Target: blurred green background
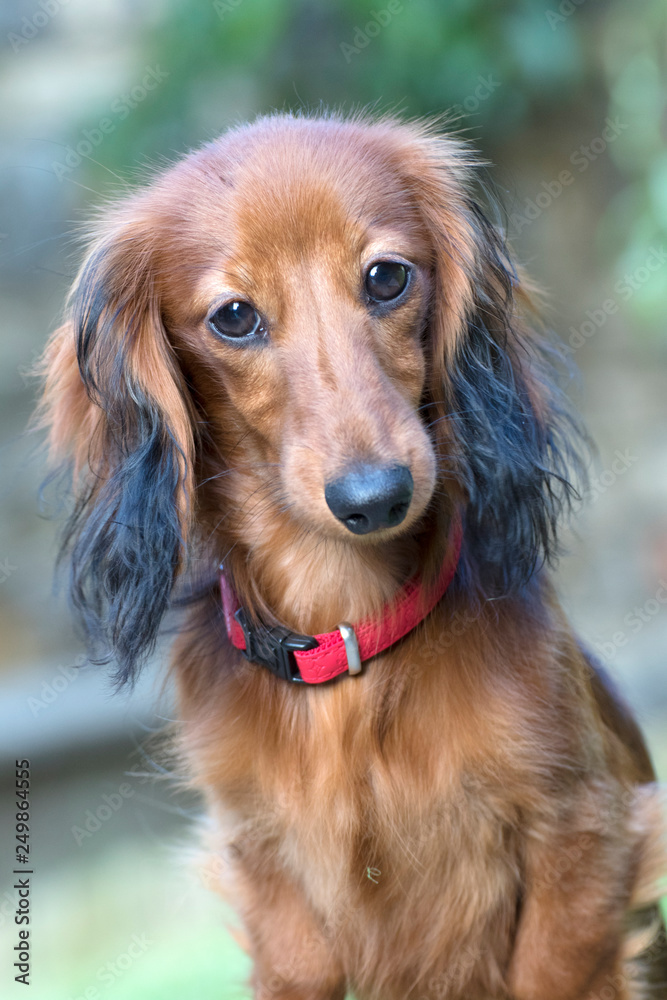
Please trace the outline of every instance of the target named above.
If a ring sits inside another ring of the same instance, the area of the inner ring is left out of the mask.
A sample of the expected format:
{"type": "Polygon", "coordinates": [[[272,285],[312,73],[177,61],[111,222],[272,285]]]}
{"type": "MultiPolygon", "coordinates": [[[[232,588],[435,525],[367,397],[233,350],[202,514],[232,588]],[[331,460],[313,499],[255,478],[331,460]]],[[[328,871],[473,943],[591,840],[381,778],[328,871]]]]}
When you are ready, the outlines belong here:
{"type": "Polygon", "coordinates": [[[0,274],[0,739],[3,767],[0,885],[0,996],[23,996],[11,977],[15,898],[11,890],[13,759],[30,757],[33,771],[33,999],[195,1000],[246,996],[247,963],[226,928],[232,919],[197,873],[195,821],[201,808],[196,800],[155,779],[162,766],[151,737],[174,712],[155,667],[132,696],[115,697],[98,671],[72,668],[81,652],[61,597],[51,591],[56,525],[40,516],[36,497],[44,465],[35,441],[23,434],[37,391],[26,373],[57,320],[78,259],[76,230],[100,201],[231,124],[271,109],[369,106],[413,116],[453,110],[458,131],[472,139],[493,167],[480,174],[484,186],[493,178],[515,252],[550,293],[549,317],[583,375],[572,388],[599,448],[588,503],[566,540],[570,553],[557,574],[564,602],[581,635],[602,655],[644,725],[662,776],[667,775],[667,357],[667,294],[666,7],[663,1],[405,0],[327,4],[313,0],[99,0],[4,0],[0,13],[0,106],[1,129],[0,274]]]}

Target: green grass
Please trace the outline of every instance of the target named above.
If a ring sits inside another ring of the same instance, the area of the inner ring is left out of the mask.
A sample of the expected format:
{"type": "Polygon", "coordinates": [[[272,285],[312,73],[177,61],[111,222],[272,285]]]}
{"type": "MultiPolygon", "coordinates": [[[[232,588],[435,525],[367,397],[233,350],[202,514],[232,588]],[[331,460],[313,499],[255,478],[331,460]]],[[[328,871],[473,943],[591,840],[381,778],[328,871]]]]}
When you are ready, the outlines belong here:
{"type": "MultiPolygon", "coordinates": [[[[160,848],[149,854],[149,845],[128,841],[90,859],[78,858],[43,878],[38,871],[33,878],[33,924],[31,930],[33,975],[29,992],[14,982],[6,993],[7,973],[3,971],[2,999],[30,996],[31,1000],[194,1000],[239,1000],[249,996],[247,982],[251,965],[226,927],[235,920],[215,895],[199,885],[195,870],[179,870],[169,852],[160,848]]],[[[13,926],[4,925],[1,931],[3,959],[13,947],[13,926]]]]}

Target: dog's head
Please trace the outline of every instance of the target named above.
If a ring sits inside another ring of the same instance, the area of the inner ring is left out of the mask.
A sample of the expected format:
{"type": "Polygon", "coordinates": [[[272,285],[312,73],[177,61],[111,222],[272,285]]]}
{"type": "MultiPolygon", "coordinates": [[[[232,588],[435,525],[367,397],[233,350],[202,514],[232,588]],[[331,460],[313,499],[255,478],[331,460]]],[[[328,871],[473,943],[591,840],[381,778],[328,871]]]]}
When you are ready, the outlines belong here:
{"type": "Polygon", "coordinates": [[[403,538],[427,534],[435,548],[455,506],[465,512],[465,561],[471,583],[498,594],[523,583],[553,550],[556,522],[569,493],[563,417],[542,368],[539,344],[527,321],[530,305],[499,236],[469,194],[473,163],[466,146],[416,123],[275,116],[236,130],[191,155],[105,215],[72,291],[69,319],[47,347],[46,407],[53,446],[73,463],[77,502],[65,538],[72,555],[72,595],[92,637],[102,638],[116,654],[124,677],[151,646],[190,544],[214,565],[231,549],[239,566],[254,551],[272,549],[278,559],[304,536],[338,546],[389,550],[403,538]]]}

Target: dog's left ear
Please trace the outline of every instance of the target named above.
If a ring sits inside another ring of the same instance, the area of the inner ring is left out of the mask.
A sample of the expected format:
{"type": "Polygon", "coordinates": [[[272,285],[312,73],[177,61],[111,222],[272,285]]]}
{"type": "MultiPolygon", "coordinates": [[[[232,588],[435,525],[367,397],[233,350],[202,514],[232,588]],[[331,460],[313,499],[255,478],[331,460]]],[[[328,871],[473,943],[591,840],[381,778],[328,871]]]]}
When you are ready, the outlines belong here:
{"type": "Polygon", "coordinates": [[[519,278],[501,236],[469,194],[473,165],[464,147],[454,140],[426,138],[421,140],[422,168],[413,181],[434,246],[434,293],[429,326],[430,373],[426,407],[440,454],[444,488],[465,506],[465,560],[479,588],[488,595],[501,595],[523,585],[544,561],[557,553],[557,529],[561,516],[578,494],[570,479],[584,474],[580,451],[583,438],[555,381],[554,350],[541,335],[527,284],[519,278]]]}
{"type": "Polygon", "coordinates": [[[66,527],[63,553],[71,558],[70,595],[95,657],[103,662],[116,657],[118,682],[132,679],[140,663],[153,648],[182,559],[189,525],[193,451],[192,421],[187,393],[161,318],[157,285],[154,237],[147,219],[142,223],[127,213],[106,224],[94,242],[71,292],[68,320],[54,335],[44,355],[45,389],[41,410],[43,423],[49,427],[52,452],[73,469],[74,506],[66,527]]]}

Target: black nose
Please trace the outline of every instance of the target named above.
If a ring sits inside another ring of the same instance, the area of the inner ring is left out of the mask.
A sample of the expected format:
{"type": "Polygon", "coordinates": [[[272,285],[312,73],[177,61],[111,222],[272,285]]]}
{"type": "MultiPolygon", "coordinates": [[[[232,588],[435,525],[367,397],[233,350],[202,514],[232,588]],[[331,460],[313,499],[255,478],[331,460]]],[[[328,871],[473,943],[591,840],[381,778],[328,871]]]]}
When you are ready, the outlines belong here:
{"type": "Polygon", "coordinates": [[[365,534],[384,528],[396,526],[404,520],[410,504],[413,492],[413,480],[410,470],[404,466],[380,466],[371,464],[356,466],[345,475],[327,484],[325,488],[325,499],[331,511],[353,534],[365,534]]]}

